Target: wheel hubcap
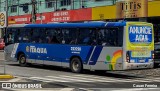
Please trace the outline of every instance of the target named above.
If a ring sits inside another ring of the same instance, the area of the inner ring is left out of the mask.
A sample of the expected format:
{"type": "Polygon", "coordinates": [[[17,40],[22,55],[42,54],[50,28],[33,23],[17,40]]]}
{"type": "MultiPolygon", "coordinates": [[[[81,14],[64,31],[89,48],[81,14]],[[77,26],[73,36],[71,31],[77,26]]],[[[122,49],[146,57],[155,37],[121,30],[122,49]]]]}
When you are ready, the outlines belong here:
{"type": "Polygon", "coordinates": [[[23,65],[25,62],[25,57],[22,57],[20,60],[20,61],[23,65]]]}
{"type": "Polygon", "coordinates": [[[73,68],[75,71],[79,70],[79,65],[77,61],[74,61],[73,64],[73,68]]]}

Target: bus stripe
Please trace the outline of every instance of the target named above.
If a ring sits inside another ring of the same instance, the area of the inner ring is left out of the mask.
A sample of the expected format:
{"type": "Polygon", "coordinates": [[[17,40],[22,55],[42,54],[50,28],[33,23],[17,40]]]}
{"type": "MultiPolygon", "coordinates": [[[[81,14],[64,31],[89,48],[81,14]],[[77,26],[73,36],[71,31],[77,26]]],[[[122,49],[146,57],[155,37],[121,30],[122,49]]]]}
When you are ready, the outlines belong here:
{"type": "Polygon", "coordinates": [[[93,55],[92,51],[93,53],[93,48],[95,47],[91,46],[86,58],[86,65],[88,63],[89,59],[90,57],[91,59],[91,52],[93,55]]]}
{"type": "Polygon", "coordinates": [[[90,61],[93,54],[96,47],[95,45],[90,56],[87,64],[89,64],[90,61]]]}
{"type": "Polygon", "coordinates": [[[94,51],[90,61],[89,64],[90,65],[95,65],[101,52],[103,47],[101,46],[97,46],[94,51]]]}
{"type": "Polygon", "coordinates": [[[14,58],[18,47],[19,45],[19,43],[16,43],[13,48],[12,52],[11,53],[11,57],[14,58]]]}

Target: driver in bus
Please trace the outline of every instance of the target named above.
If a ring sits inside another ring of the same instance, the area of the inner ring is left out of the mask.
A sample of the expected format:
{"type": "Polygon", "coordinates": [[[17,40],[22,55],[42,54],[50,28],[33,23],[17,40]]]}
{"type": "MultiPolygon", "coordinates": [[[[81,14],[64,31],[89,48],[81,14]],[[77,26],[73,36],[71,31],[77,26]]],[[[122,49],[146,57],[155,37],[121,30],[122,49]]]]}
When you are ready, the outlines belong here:
{"type": "Polygon", "coordinates": [[[13,33],[9,33],[8,37],[9,43],[14,43],[14,34],[13,33]]]}

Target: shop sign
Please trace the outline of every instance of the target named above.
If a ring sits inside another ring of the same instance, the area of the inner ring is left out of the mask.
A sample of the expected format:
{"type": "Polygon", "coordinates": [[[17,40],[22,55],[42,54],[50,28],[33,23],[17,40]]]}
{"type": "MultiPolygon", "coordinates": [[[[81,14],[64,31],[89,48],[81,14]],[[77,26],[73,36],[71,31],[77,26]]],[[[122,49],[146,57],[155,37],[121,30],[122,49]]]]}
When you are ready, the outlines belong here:
{"type": "Polygon", "coordinates": [[[148,15],[148,0],[122,0],[116,3],[116,18],[130,18],[143,17],[147,17],[148,15]]]}
{"type": "MultiPolygon", "coordinates": [[[[57,22],[67,22],[80,21],[91,20],[92,18],[92,14],[91,10],[93,9],[90,8],[86,8],[88,9],[71,10],[59,11],[53,12],[49,12],[38,14],[36,14],[36,23],[41,23],[42,21],[42,23],[57,22]]],[[[31,15],[29,14],[25,15],[17,16],[9,16],[9,21],[15,21],[16,24],[23,24],[27,23],[27,24],[31,23],[31,15]]]]}
{"type": "Polygon", "coordinates": [[[6,27],[6,12],[0,12],[0,28],[2,28],[6,27]]]}

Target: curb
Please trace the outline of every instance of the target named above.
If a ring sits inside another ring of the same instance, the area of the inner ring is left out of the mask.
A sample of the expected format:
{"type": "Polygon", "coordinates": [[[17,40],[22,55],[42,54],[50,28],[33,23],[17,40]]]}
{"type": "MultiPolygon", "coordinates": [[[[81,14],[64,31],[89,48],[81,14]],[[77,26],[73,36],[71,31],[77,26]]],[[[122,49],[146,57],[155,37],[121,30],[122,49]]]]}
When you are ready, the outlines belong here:
{"type": "Polygon", "coordinates": [[[58,91],[75,91],[75,88],[65,88],[60,90],[58,91]]]}
{"type": "Polygon", "coordinates": [[[11,79],[15,77],[11,75],[0,75],[0,79],[11,79]]]}

